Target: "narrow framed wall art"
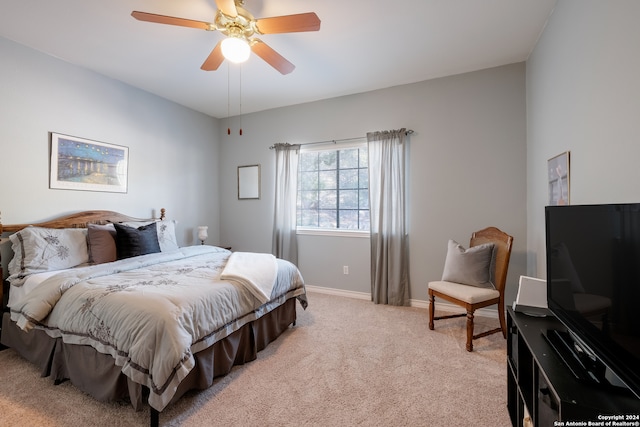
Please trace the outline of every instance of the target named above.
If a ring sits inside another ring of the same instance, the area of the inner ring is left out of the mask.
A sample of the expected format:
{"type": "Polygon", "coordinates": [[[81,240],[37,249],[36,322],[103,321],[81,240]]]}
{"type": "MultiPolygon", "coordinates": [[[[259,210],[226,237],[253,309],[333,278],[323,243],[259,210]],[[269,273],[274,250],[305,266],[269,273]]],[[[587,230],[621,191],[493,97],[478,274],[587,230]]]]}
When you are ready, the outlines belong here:
{"type": "Polygon", "coordinates": [[[50,189],[60,189],[94,191],[126,193],[128,188],[128,147],[50,132],[50,189]]]}
{"type": "Polygon", "coordinates": [[[548,160],[548,180],[549,206],[570,205],[570,152],[566,151],[548,160]]]}

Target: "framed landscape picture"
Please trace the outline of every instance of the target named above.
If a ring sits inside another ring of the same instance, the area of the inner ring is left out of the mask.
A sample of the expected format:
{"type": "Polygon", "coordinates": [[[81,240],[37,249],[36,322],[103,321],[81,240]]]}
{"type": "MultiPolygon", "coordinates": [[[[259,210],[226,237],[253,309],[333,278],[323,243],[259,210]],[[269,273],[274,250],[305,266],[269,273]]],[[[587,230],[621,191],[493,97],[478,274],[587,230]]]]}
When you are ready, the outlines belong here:
{"type": "Polygon", "coordinates": [[[566,151],[548,160],[548,181],[549,203],[550,206],[569,205],[570,197],[570,152],[566,151]]]}
{"type": "Polygon", "coordinates": [[[115,192],[127,193],[128,157],[128,147],[100,142],[82,138],[55,133],[50,133],[51,142],[50,165],[50,188],[57,189],[115,192]]]}

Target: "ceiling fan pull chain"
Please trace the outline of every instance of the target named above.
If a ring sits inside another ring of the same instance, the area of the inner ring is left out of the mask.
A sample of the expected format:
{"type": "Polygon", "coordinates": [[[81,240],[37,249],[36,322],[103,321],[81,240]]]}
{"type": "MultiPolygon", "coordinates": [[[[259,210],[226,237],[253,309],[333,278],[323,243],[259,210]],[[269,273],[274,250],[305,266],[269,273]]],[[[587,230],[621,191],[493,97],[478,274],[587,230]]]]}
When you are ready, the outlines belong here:
{"type": "Polygon", "coordinates": [[[227,134],[229,135],[231,134],[230,125],[229,126],[230,120],[230,66],[231,65],[227,64],[227,75],[228,85],[227,83],[228,88],[227,93],[227,102],[228,106],[227,119],[228,125],[227,134]]]}
{"type": "Polygon", "coordinates": [[[239,111],[240,125],[239,134],[241,137],[243,133],[242,128],[242,65],[240,65],[239,86],[239,111]]]}

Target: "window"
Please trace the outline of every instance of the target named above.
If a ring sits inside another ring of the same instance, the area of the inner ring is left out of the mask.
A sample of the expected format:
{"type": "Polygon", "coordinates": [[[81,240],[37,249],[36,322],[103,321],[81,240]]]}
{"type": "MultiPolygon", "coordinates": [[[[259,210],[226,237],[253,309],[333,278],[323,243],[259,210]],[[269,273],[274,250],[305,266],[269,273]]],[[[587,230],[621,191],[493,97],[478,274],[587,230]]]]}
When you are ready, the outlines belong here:
{"type": "Polygon", "coordinates": [[[299,158],[298,175],[297,226],[310,228],[369,231],[368,164],[368,155],[366,146],[362,145],[358,147],[335,150],[302,151],[299,158]]]}

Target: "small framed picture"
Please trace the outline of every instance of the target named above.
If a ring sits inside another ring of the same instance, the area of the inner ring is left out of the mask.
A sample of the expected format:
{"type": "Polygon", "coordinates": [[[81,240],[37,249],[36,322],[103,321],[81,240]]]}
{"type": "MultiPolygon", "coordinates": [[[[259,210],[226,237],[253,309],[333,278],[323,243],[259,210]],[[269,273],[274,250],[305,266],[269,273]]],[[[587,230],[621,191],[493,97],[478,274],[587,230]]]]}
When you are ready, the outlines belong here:
{"type": "Polygon", "coordinates": [[[254,165],[238,166],[238,200],[247,199],[260,199],[260,186],[261,182],[260,177],[260,164],[254,165]]]}
{"type": "Polygon", "coordinates": [[[126,193],[128,176],[128,148],[123,146],[115,145],[72,136],[55,133],[50,133],[51,142],[50,163],[50,188],[55,189],[81,190],[126,193]]]}
{"type": "Polygon", "coordinates": [[[570,152],[566,151],[548,160],[548,181],[549,205],[553,206],[566,205],[570,205],[570,152]]]}

